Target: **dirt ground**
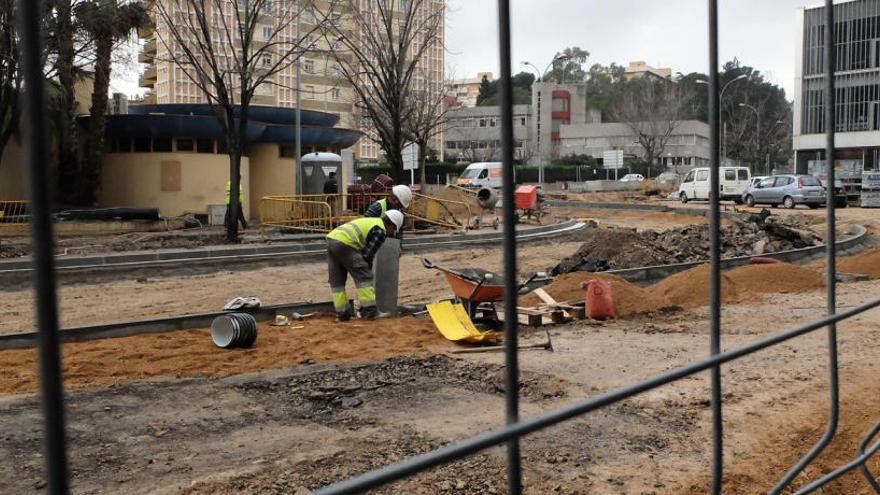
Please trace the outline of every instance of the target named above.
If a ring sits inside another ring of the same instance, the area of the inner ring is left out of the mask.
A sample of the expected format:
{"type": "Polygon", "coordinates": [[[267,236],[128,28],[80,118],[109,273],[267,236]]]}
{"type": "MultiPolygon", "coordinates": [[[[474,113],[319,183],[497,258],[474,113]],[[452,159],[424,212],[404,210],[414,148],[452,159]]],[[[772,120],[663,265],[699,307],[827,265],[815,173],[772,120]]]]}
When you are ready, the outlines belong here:
{"type": "MultiPolygon", "coordinates": [[[[300,493],[500,425],[503,420],[503,355],[489,354],[453,358],[431,343],[413,355],[375,361],[381,354],[366,355],[361,364],[305,363],[272,371],[215,378],[216,372],[184,379],[152,377],[152,381],[133,381],[120,375],[113,386],[94,386],[68,392],[72,480],[75,493],[300,493]]],[[[708,376],[702,373],[523,439],[525,493],[608,494],[633,493],[706,493],[709,439],[708,376]]],[[[726,493],[762,493],[821,433],[825,419],[825,336],[820,331],[724,366],[726,493]]],[[[529,417],[704,357],[708,348],[706,307],[604,323],[574,323],[552,328],[555,352],[522,352],[522,417],[529,417]]],[[[843,391],[841,437],[799,483],[852,458],[857,442],[877,419],[880,402],[876,358],[880,345],[880,311],[874,311],[840,325],[840,356],[843,391]]],[[[38,401],[28,394],[0,397],[0,456],[0,493],[28,493],[43,486],[38,401]]],[[[740,345],[821,315],[822,291],[770,295],[747,303],[725,306],[722,316],[724,348],[740,345]]],[[[482,454],[420,475],[377,492],[400,494],[469,493],[505,493],[503,450],[491,449],[482,454]]],[[[840,305],[849,306],[871,299],[880,289],[880,280],[842,284],[839,295],[840,305]]],[[[822,493],[838,494],[870,493],[866,483],[855,475],[848,475],[822,493]]],[[[257,340],[301,356],[303,346],[294,340],[272,342],[257,340]]],[[[129,369],[138,369],[137,346],[132,341],[129,369]]],[[[240,354],[239,362],[248,361],[248,351],[215,351],[240,354]]],[[[541,334],[526,333],[524,342],[540,341],[541,334]]],[[[876,458],[870,468],[880,469],[876,458]]]]}

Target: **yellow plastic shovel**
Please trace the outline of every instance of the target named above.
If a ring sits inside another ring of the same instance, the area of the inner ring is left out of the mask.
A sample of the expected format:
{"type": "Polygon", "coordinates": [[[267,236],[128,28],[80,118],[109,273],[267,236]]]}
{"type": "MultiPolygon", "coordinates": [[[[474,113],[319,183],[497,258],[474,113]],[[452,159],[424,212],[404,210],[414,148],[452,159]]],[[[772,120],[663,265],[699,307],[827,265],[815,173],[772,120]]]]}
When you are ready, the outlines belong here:
{"type": "Polygon", "coordinates": [[[454,304],[450,301],[443,301],[436,303],[428,304],[427,309],[435,325],[444,337],[451,341],[475,343],[488,342],[494,342],[501,338],[502,332],[480,332],[469,318],[462,304],[454,304]]]}

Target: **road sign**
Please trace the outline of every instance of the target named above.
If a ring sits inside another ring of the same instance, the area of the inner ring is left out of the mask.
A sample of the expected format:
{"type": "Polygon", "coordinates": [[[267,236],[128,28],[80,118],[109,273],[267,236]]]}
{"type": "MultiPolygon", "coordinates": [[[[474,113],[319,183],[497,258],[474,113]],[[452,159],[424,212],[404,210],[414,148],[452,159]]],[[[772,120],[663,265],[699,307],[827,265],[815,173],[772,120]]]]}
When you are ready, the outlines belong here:
{"type": "Polygon", "coordinates": [[[403,170],[413,170],[418,168],[418,162],[419,146],[414,143],[410,143],[405,146],[402,153],[403,163],[403,170]]]}
{"type": "Polygon", "coordinates": [[[624,164],[624,157],[623,150],[607,150],[603,152],[603,168],[608,169],[616,169],[623,168],[624,164]]]}

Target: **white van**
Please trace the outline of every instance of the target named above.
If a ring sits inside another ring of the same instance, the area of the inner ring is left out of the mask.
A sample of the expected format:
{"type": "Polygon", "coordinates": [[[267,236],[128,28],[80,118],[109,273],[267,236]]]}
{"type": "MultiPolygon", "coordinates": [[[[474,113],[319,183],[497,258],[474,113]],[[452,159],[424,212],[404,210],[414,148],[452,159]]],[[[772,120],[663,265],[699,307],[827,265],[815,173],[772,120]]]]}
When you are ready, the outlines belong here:
{"type": "MultiPolygon", "coordinates": [[[[746,167],[720,167],[719,176],[720,200],[733,200],[738,203],[742,203],[742,195],[750,184],[750,170],[746,167]]],[[[678,193],[679,198],[682,203],[686,203],[691,200],[703,199],[709,200],[709,182],[710,168],[693,168],[685,177],[680,186],[678,193]]]]}
{"type": "Polygon", "coordinates": [[[502,162],[478,162],[468,165],[457,180],[457,185],[464,187],[477,187],[502,188],[502,162]]]}

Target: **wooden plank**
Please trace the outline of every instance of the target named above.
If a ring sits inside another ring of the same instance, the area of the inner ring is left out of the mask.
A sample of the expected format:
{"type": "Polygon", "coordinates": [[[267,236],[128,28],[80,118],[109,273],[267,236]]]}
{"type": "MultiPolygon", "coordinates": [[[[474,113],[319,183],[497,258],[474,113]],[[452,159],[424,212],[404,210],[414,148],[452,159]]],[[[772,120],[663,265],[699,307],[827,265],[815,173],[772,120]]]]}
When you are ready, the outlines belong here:
{"type": "Polygon", "coordinates": [[[551,305],[558,305],[557,301],[551,296],[542,288],[536,288],[533,292],[540,300],[546,304],[551,305]]]}

